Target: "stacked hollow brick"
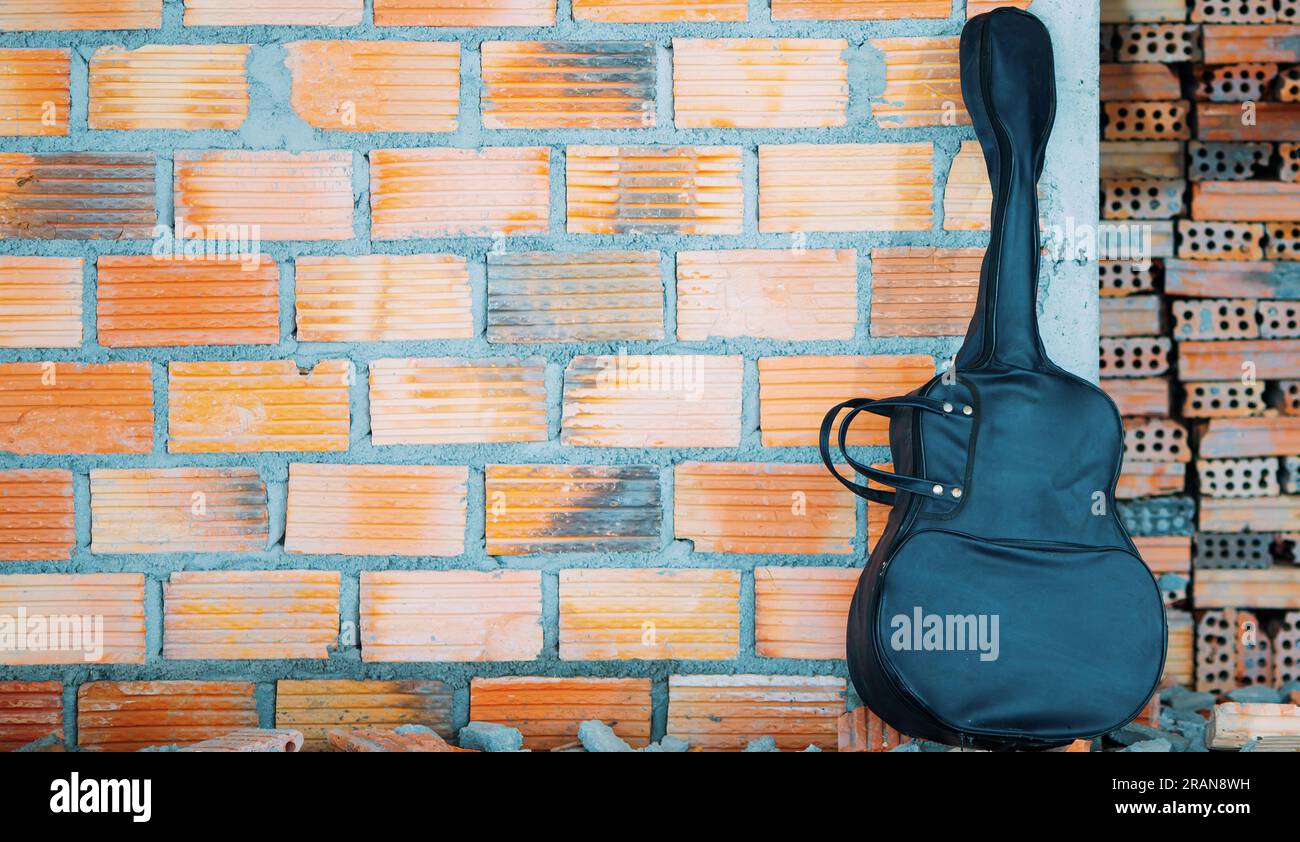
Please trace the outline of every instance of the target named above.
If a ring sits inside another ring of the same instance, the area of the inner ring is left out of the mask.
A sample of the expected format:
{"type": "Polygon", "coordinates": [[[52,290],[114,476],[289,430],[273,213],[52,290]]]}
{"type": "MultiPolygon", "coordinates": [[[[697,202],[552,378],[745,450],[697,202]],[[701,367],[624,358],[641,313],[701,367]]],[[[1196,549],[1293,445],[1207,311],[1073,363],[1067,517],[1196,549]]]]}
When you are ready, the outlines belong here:
{"type": "MultiPolygon", "coordinates": [[[[447,736],[468,718],[516,724],[536,749],[571,745],[581,719],[604,719],[636,746],[652,739],[652,721],[701,748],[733,748],[770,733],[782,748],[825,747],[897,744],[876,719],[845,720],[844,617],[862,556],[888,512],[860,506],[825,473],[812,447],[824,408],[848,396],[902,394],[932,376],[970,317],[986,235],[989,194],[960,99],[955,45],[962,21],[949,0],[776,0],[760,12],[742,0],[588,0],[479,3],[421,0],[362,0],[185,0],[9,0],[0,5],[0,345],[7,349],[0,371],[0,613],[102,618],[102,649],[90,664],[79,650],[0,650],[0,747],[13,748],[67,726],[70,745],[93,750],[194,743],[257,724],[298,729],[319,749],[331,728],[428,724],[447,736]],[[879,54],[887,75],[879,99],[848,68],[879,54]],[[259,46],[226,43],[222,27],[270,25],[259,46]],[[874,37],[874,20],[919,18],[894,34],[874,37]],[[283,26],[311,26],[314,41],[285,36],[283,26]],[[275,699],[271,718],[254,697],[258,685],[275,699]],[[838,36],[860,20],[867,44],[838,36]]],[[[852,432],[855,445],[884,446],[884,426],[865,421],[852,432]]]]}
{"type": "Polygon", "coordinates": [[[1221,693],[1249,683],[1282,686],[1300,679],[1300,570],[1294,555],[1300,512],[1300,240],[1300,4],[1294,0],[1102,0],[1102,216],[1114,224],[1150,227],[1154,261],[1117,260],[1102,262],[1102,372],[1105,385],[1126,415],[1126,460],[1121,489],[1129,525],[1136,533],[1160,579],[1171,607],[1167,681],[1221,693]]]}

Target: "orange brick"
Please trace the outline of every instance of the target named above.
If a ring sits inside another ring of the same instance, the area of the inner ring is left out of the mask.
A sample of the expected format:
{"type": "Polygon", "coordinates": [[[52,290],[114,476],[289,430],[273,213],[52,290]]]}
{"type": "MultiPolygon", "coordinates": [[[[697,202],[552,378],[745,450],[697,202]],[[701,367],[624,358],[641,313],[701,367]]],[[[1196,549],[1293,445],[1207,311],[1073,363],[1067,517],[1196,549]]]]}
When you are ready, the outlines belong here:
{"type": "Polygon", "coordinates": [[[559,572],[559,651],[562,660],[618,660],[622,659],[727,660],[739,654],[739,625],[740,573],[734,570],[668,569],[566,569],[559,572]]]}
{"type": "Polygon", "coordinates": [[[349,360],[323,360],[305,373],[290,359],[242,362],[169,362],[169,384],[168,451],[175,453],[212,453],[347,450],[349,434],[349,386],[354,374],[349,360]]]}
{"type": "Polygon", "coordinates": [[[1185,418],[1242,417],[1260,413],[1264,408],[1263,393],[1265,385],[1257,382],[1249,384],[1229,382],[1186,382],[1182,383],[1185,396],[1181,414],[1185,418]]]}
{"type": "Polygon", "coordinates": [[[163,658],[171,660],[258,659],[327,659],[339,636],[340,575],[338,571],[273,570],[269,571],[216,571],[174,572],[163,586],[163,658]]]}
{"type": "Polygon", "coordinates": [[[1101,101],[1144,101],[1177,100],[1181,98],[1181,84],[1178,76],[1169,65],[1154,63],[1102,63],[1100,71],[1101,101]]]}
{"type": "Polygon", "coordinates": [[[147,45],[131,51],[118,46],[98,47],[89,62],[89,89],[88,124],[90,129],[121,129],[238,130],[247,118],[249,107],[249,88],[245,68],[250,49],[248,44],[204,44],[200,45],[147,45]]]}
{"type": "Polygon", "coordinates": [[[140,681],[124,682],[94,681],[79,686],[77,694],[77,735],[79,748],[91,751],[135,751],[145,747],[191,744],[218,737],[238,729],[258,727],[259,720],[252,682],[220,681],[140,681]]]}
{"type": "Polygon", "coordinates": [[[0,752],[12,751],[53,734],[62,732],[63,720],[62,681],[0,681],[0,752]]]}
{"type": "Polygon", "coordinates": [[[1192,217],[1198,220],[1257,222],[1300,221],[1300,183],[1249,181],[1245,182],[1203,182],[1192,185],[1192,217]]]}
{"type": "Polygon", "coordinates": [[[756,651],[760,657],[837,660],[845,657],[847,619],[849,604],[862,571],[855,568],[759,567],[754,569],[756,651]]]}
{"type": "Polygon", "coordinates": [[[1270,299],[1294,297],[1294,290],[1300,288],[1294,279],[1289,278],[1284,266],[1269,262],[1217,262],[1166,260],[1165,265],[1165,295],[1200,298],[1207,297],[1270,299]]]}
{"type": "Polygon", "coordinates": [[[1206,141],[1248,142],[1287,141],[1294,139],[1300,132],[1300,103],[1280,103],[1266,102],[1252,103],[1253,119],[1249,121],[1243,120],[1244,112],[1242,103],[1223,103],[1206,102],[1197,104],[1196,113],[1199,139],[1206,141]]]}
{"type": "Polygon", "coordinates": [[[1123,421],[1124,433],[1125,459],[1133,461],[1175,462],[1185,463],[1190,461],[1191,455],[1187,430],[1180,422],[1166,418],[1127,418],[1123,421]]]}
{"type": "Polygon", "coordinates": [[[856,534],[856,511],[853,497],[819,464],[712,462],[684,462],[675,466],[674,497],[675,538],[691,540],[697,553],[850,554],[853,550],[852,542],[856,534]]]}
{"type": "Polygon", "coordinates": [[[957,37],[875,38],[868,43],[882,54],[885,62],[886,84],[884,91],[872,104],[872,112],[878,124],[886,128],[969,125],[971,121],[962,100],[957,37]]]}
{"type": "Polygon", "coordinates": [[[1193,62],[1201,60],[1200,29],[1199,25],[1173,24],[1147,24],[1119,25],[1114,29],[1113,46],[1118,60],[1128,62],[1152,62],[1173,63],[1193,62]]]}
{"type": "Polygon", "coordinates": [[[1266,230],[1263,224],[1228,222],[1205,222],[1178,219],[1179,257],[1184,259],[1257,261],[1264,258],[1262,244],[1266,230]]]}
{"type": "Polygon", "coordinates": [[[292,77],[290,104],[298,116],[319,129],[353,132],[450,132],[456,129],[459,104],[460,46],[457,42],[347,40],[343,41],[299,41],[285,44],[286,62],[292,77]]]}
{"type": "MultiPolygon", "coordinates": [[[[886,397],[905,394],[931,379],[935,373],[934,359],[930,355],[914,355],[764,357],[758,360],[760,388],[760,425],[763,447],[816,446],[824,414],[837,403],[850,397],[886,397]]],[[[888,418],[862,415],[857,418],[848,436],[850,445],[887,445],[888,418]]],[[[839,420],[832,429],[832,437],[838,437],[839,420]]]]}
{"type": "Polygon", "coordinates": [[[199,345],[276,344],[280,340],[278,286],[279,270],[274,258],[263,254],[250,256],[247,262],[213,258],[172,262],[148,256],[101,255],[98,259],[97,326],[99,343],[107,347],[130,347],[199,345]]]}
{"type": "Polygon", "coordinates": [[[181,748],[180,752],[269,753],[289,753],[301,751],[304,739],[300,731],[290,730],[249,728],[232,731],[226,734],[181,748]]]}
{"type": "Polygon", "coordinates": [[[1188,0],[1101,0],[1101,22],[1107,23],[1152,22],[1181,22],[1187,20],[1188,0]]]}
{"type": "Polygon", "coordinates": [[[660,270],[660,254],[656,251],[586,251],[578,252],[489,252],[487,256],[488,291],[487,338],[492,343],[528,342],[533,343],[627,340],[658,340],[664,337],[663,310],[664,286],[660,270]]]}
{"type": "Polygon", "coordinates": [[[115,0],[108,4],[101,0],[8,0],[0,9],[0,31],[111,30],[136,29],[157,29],[161,27],[163,0],[115,0]]]}
{"type": "Polygon", "coordinates": [[[841,126],[846,124],[849,93],[846,54],[849,45],[845,39],[784,38],[780,39],[739,38],[711,39],[674,38],[673,42],[673,98],[677,128],[819,128],[841,126]]]}
{"type": "MultiPolygon", "coordinates": [[[[892,506],[871,502],[867,502],[867,553],[873,551],[878,541],[882,537],[892,511],[892,506]]],[[[874,468],[889,472],[894,472],[893,463],[886,462],[873,464],[874,468]]],[[[874,481],[869,481],[867,485],[882,490],[890,490],[874,481]]]]}
{"type": "Polygon", "coordinates": [[[1186,465],[1178,462],[1154,462],[1125,460],[1115,494],[1116,498],[1124,500],[1178,493],[1184,490],[1186,470],[1186,465]]]}
{"type": "Polygon", "coordinates": [[[80,347],[82,343],[82,312],[83,258],[76,258],[0,256],[0,347],[11,348],[80,347]]]}
{"type": "Polygon", "coordinates": [[[68,561],[77,543],[73,502],[73,477],[71,472],[63,469],[0,470],[0,561],[68,561]]]}
{"type": "Polygon", "coordinates": [[[381,342],[411,340],[468,339],[474,336],[472,301],[466,258],[457,255],[417,254],[412,255],[298,256],[295,268],[295,299],[298,341],[305,342],[381,342]]]}
{"type": "Polygon", "coordinates": [[[98,554],[201,553],[264,552],[270,536],[266,485],[253,467],[220,468],[94,469],[90,471],[91,507],[91,552],[98,554]]]}
{"type": "Polygon", "coordinates": [[[741,750],[754,738],[774,736],[778,749],[796,751],[815,745],[824,750],[836,750],[838,745],[838,718],[844,711],[845,679],[821,676],[725,675],[671,675],[669,679],[668,733],[689,740],[693,750],[741,750]]]}
{"type": "Polygon", "coordinates": [[[839,729],[839,739],[838,752],[888,752],[903,744],[911,741],[911,737],[903,736],[863,705],[840,716],[838,721],[839,729]]]}
{"type": "Polygon", "coordinates": [[[1184,212],[1183,197],[1186,190],[1186,182],[1182,180],[1140,178],[1136,179],[1107,179],[1102,182],[1101,208],[1104,219],[1139,219],[1143,220],[1170,219],[1184,212]]]}
{"type": "Polygon", "coordinates": [[[416,752],[420,753],[443,752],[472,752],[476,749],[462,749],[451,745],[437,734],[419,730],[407,730],[399,731],[395,728],[362,728],[358,729],[333,729],[328,732],[327,739],[329,750],[349,752],[416,752]]]}
{"type": "Polygon", "coordinates": [[[360,578],[361,659],[366,662],[527,661],[540,656],[543,638],[540,572],[535,570],[455,571],[417,571],[361,572],[360,578]]]}
{"type": "Polygon", "coordinates": [[[354,730],[364,728],[394,728],[406,725],[421,725],[431,728],[445,738],[452,737],[452,690],[443,682],[431,680],[282,680],[276,684],[276,728],[294,728],[304,735],[304,750],[315,751],[327,749],[327,733],[336,729],[354,730]]]}
{"type": "Polygon", "coordinates": [[[608,447],[736,447],[740,444],[743,359],[739,356],[674,355],[622,355],[614,356],[574,356],[565,372],[561,442],[567,446],[608,447]]]}
{"type": "Polygon", "coordinates": [[[943,201],[945,230],[988,230],[990,226],[992,198],[992,192],[982,151],[978,141],[963,141],[958,154],[954,158],[947,181],[943,201]]]}
{"type": "Polygon", "coordinates": [[[1162,333],[1164,328],[1163,311],[1163,303],[1159,295],[1133,295],[1120,297],[1101,297],[1100,302],[1100,332],[1102,337],[1147,336],[1162,333]]]}
{"type": "Polygon", "coordinates": [[[1266,380],[1279,379],[1294,375],[1300,358],[1300,339],[1294,340],[1240,340],[1218,341],[1187,341],[1179,344],[1179,377],[1184,380],[1239,380],[1244,372],[1251,371],[1256,377],[1266,380]]]}
{"type": "Polygon", "coordinates": [[[1103,377],[1128,377],[1161,376],[1168,372],[1173,351],[1173,341],[1166,337],[1133,337],[1111,338],[1107,337],[1100,340],[1100,367],[1103,377]]]}
{"type": "Polygon", "coordinates": [[[681,341],[702,341],[714,337],[750,336],[778,340],[853,339],[857,317],[857,252],[852,249],[786,250],[768,249],[746,249],[677,252],[677,335],[681,341]]]}
{"type": "Polygon", "coordinates": [[[940,249],[927,247],[893,247],[873,249],[871,256],[872,292],[869,330],[872,336],[927,336],[964,335],[975,308],[985,248],[940,249]]]}
{"type": "Polygon", "coordinates": [[[27,616],[27,636],[40,629],[32,623],[41,618],[50,626],[49,638],[41,639],[27,637],[16,640],[13,648],[0,648],[0,665],[77,664],[143,664],[145,660],[145,586],[143,573],[101,573],[97,574],[9,574],[0,576],[0,615],[17,619],[22,611],[27,616]],[[54,631],[55,617],[60,631],[54,631]]]}
{"type": "Polygon", "coordinates": [[[512,555],[541,553],[657,551],[660,547],[662,514],[658,467],[636,465],[486,465],[486,538],[488,555],[512,555]]]}
{"type": "Polygon", "coordinates": [[[742,230],[744,202],[741,180],[742,161],[740,146],[569,146],[567,152],[567,200],[569,233],[602,234],[739,234],[742,230]]]}
{"type": "Polygon", "coordinates": [[[157,219],[155,204],[155,155],[151,152],[96,153],[91,151],[46,154],[0,153],[0,239],[152,239],[157,219]]]}
{"type": "Polygon", "coordinates": [[[149,453],[153,445],[153,390],[150,362],[116,362],[100,364],[34,362],[0,364],[0,450],[18,454],[61,453],[149,453]]]}
{"type": "Polygon", "coordinates": [[[550,150],[546,147],[495,147],[480,149],[439,148],[417,149],[377,149],[370,152],[371,180],[372,238],[385,240],[414,237],[493,236],[544,234],[549,230],[550,150]]]}
{"type": "Polygon", "coordinates": [[[1174,573],[1188,576],[1191,569],[1191,536],[1134,536],[1132,539],[1141,556],[1155,574],[1174,573]]]}
{"type": "Polygon", "coordinates": [[[656,48],[652,41],[547,41],[543,42],[491,41],[482,43],[482,81],[481,104],[483,124],[486,129],[559,128],[649,128],[655,126],[656,48]]]}
{"type": "MultiPolygon", "coordinates": [[[[1232,0],[1194,0],[1191,16],[1191,20],[1197,22],[1220,23],[1269,23],[1277,21],[1277,13],[1273,4],[1264,0],[1257,0],[1253,3],[1249,2],[1236,2],[1232,0]]],[[[1283,6],[1290,0],[1281,0],[1283,6]]]]}
{"type": "Polygon", "coordinates": [[[1193,682],[1194,669],[1193,660],[1193,642],[1195,634],[1191,615],[1186,612],[1170,610],[1166,612],[1168,628],[1168,640],[1164,674],[1162,678],[1161,687],[1175,684],[1190,687],[1193,682]]]}
{"type": "Polygon", "coordinates": [[[314,464],[294,463],[289,466],[288,500],[285,549],[290,553],[378,556],[456,556],[463,553],[466,518],[468,468],[463,466],[314,464]]]}
{"type": "Polygon", "coordinates": [[[537,358],[524,359],[512,358],[476,360],[449,358],[378,359],[370,363],[370,414],[372,442],[377,445],[408,444],[441,444],[547,440],[549,436],[544,360],[537,358]]]}
{"type": "Polygon", "coordinates": [[[470,717],[472,721],[500,723],[519,729],[524,736],[524,747],[537,752],[578,745],[578,730],[581,722],[598,719],[610,726],[616,734],[636,748],[648,745],[651,732],[651,681],[645,678],[565,678],[512,676],[498,678],[475,678],[470,681],[470,717]]]}
{"type": "Polygon", "coordinates": [[[529,26],[553,26],[556,22],[556,0],[374,0],[374,17],[376,26],[484,27],[529,26]]]}
{"type": "MultiPolygon", "coordinates": [[[[0,136],[66,136],[68,132],[68,118],[70,106],[70,51],[66,49],[0,49],[0,109],[0,136]]],[[[0,22],[5,13],[0,10],[0,22]]]]}
{"type": "MultiPolygon", "coordinates": [[[[1198,608],[1227,608],[1246,605],[1261,609],[1300,609],[1300,567],[1276,565],[1270,568],[1250,570],[1197,570],[1195,576],[1195,600],[1198,608]]],[[[1300,516],[1300,497],[1272,498],[1289,513],[1292,526],[1300,516]]],[[[1205,500],[1209,503],[1240,505],[1243,501],[1205,500]]],[[[1277,523],[1278,517],[1268,517],[1268,523],[1277,523]]],[[[1233,526],[1229,532],[1249,527],[1233,526]]],[[[1256,505],[1263,501],[1248,501],[1256,505]]]]}
{"type": "Polygon", "coordinates": [[[1021,9],[1030,9],[1033,0],[967,0],[967,13],[969,18],[1003,7],[1013,7],[1021,9]]]}
{"type": "Polygon", "coordinates": [[[1199,455],[1203,458],[1233,458],[1293,455],[1300,452],[1300,417],[1282,417],[1212,419],[1199,440],[1199,455]]]}
{"type": "Polygon", "coordinates": [[[1296,42],[1300,37],[1300,26],[1283,24],[1275,25],[1230,25],[1207,25],[1202,28],[1203,38],[1204,60],[1206,64],[1232,64],[1248,62],[1273,62],[1281,64],[1292,64],[1300,62],[1300,46],[1296,42]]]}
{"type": "Polygon", "coordinates": [[[711,22],[720,23],[743,22],[748,19],[748,8],[745,0],[572,0],[574,19],[609,23],[650,23],[711,22]]]}
{"type": "Polygon", "coordinates": [[[874,20],[916,18],[945,19],[951,15],[951,3],[946,0],[772,0],[772,16],[774,20],[874,20]]]}
{"type": "Polygon", "coordinates": [[[759,145],[759,228],[763,233],[857,231],[928,231],[931,227],[933,192],[932,143],[898,144],[811,144],[759,145]]]}
{"type": "Polygon", "coordinates": [[[352,240],[353,234],[352,152],[345,151],[313,151],[303,152],[219,150],[199,152],[177,150],[174,154],[174,200],[177,226],[200,226],[206,230],[255,230],[261,240],[352,240]]]}
{"type": "MultiPolygon", "coordinates": [[[[1104,126],[1103,135],[1106,140],[1187,140],[1191,137],[1188,120],[1191,105],[1185,100],[1174,100],[1158,101],[1141,100],[1133,101],[1103,102],[1104,126]]],[[[1210,139],[1202,131],[1200,139],[1210,139]]]]}
{"type": "Polygon", "coordinates": [[[285,26],[353,26],[362,23],[363,0],[186,0],[183,22],[186,27],[209,26],[245,26],[262,25],[285,26]]]}

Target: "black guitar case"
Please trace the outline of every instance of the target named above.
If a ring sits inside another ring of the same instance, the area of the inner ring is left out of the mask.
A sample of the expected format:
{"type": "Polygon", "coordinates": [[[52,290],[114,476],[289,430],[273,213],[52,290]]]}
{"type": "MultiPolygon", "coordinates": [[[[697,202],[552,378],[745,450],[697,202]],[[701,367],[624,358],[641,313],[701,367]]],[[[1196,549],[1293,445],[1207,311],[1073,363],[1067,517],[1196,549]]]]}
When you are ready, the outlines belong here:
{"type": "Polygon", "coordinates": [[[1154,579],[1116,515],[1114,492],[1122,461],[1122,424],[1115,404],[1099,388],[1055,365],[1046,354],[1038,332],[1036,304],[1040,247],[1036,188],[1055,114],[1054,70],[1050,36],[1037,17],[1004,7],[971,19],[961,35],[960,56],[963,95],[985,157],[994,194],[990,246],[984,261],[976,310],[954,366],[906,397],[849,400],[830,410],[821,429],[821,458],[838,479],[872,504],[892,505],[886,529],[871,553],[851,604],[847,635],[847,667],[865,705],[903,734],[955,745],[995,749],[1047,748],[1106,733],[1134,719],[1157,687],[1163,668],[1166,634],[1163,603],[1154,579]],[[855,461],[845,448],[847,429],[862,411],[887,416],[895,474],[855,461]],[[867,479],[894,489],[893,493],[839,474],[829,446],[836,431],[841,459],[867,479]]]}

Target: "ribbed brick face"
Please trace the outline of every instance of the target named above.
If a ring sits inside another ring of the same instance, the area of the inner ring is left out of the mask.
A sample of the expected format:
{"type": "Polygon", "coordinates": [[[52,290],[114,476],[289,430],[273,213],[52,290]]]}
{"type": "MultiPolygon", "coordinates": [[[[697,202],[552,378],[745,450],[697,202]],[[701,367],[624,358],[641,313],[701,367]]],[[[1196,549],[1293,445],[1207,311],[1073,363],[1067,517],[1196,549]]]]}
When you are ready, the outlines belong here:
{"type": "Polygon", "coordinates": [[[247,117],[249,98],[245,67],[250,48],[246,45],[218,45],[147,46],[129,51],[117,48],[100,48],[90,60],[90,86],[89,125],[90,129],[238,129],[247,117]]]}

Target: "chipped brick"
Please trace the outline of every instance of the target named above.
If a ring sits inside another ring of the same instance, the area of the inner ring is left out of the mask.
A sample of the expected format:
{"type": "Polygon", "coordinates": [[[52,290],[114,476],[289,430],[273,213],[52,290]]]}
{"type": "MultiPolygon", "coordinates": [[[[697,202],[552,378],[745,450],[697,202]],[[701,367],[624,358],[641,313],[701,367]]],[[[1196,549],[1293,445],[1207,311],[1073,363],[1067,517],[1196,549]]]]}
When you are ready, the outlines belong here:
{"type": "Polygon", "coordinates": [[[933,150],[931,142],[898,144],[788,144],[759,146],[759,228],[764,233],[856,231],[927,231],[931,229],[933,194],[933,150]]]}
{"type": "Polygon", "coordinates": [[[858,314],[856,250],[834,249],[809,250],[744,249],[677,252],[677,336],[681,341],[700,341],[715,337],[750,336],[778,340],[853,339],[858,314]]]}
{"type": "Polygon", "coordinates": [[[618,660],[622,659],[723,660],[735,658],[739,653],[740,615],[740,572],[732,570],[668,569],[566,569],[559,571],[559,652],[562,660],[618,660]]]}
{"type": "Polygon", "coordinates": [[[280,341],[278,284],[280,271],[274,259],[262,253],[238,260],[213,258],[172,262],[158,260],[151,256],[102,255],[98,258],[97,317],[98,342],[108,348],[204,345],[275,344],[280,341]]]}
{"type": "Polygon", "coordinates": [[[82,314],[83,258],[0,256],[0,348],[19,348],[80,347],[82,343],[82,314]]]}
{"type": "Polygon", "coordinates": [[[659,469],[653,466],[591,465],[486,465],[486,550],[489,555],[586,552],[652,552],[659,549],[662,517],[659,469]]]}
{"type": "MultiPolygon", "coordinates": [[[[0,66],[5,70],[0,75],[0,136],[67,136],[70,105],[70,51],[66,49],[0,49],[0,66]]],[[[0,10],[0,23],[5,13],[0,10]]]]}
{"type": "Polygon", "coordinates": [[[100,0],[7,0],[0,12],[0,31],[31,31],[157,29],[161,27],[163,0],[115,0],[108,4],[100,0]]]}
{"type": "Polygon", "coordinates": [[[877,123],[884,128],[911,128],[933,126],[970,125],[970,117],[962,101],[957,37],[872,39],[869,44],[884,56],[886,83],[880,97],[872,101],[872,113],[877,123]]]}
{"type": "Polygon", "coordinates": [[[262,25],[285,26],[355,26],[362,22],[364,0],[185,0],[184,25],[188,27],[207,26],[251,26],[262,25]]]}
{"type": "Polygon", "coordinates": [[[544,359],[515,359],[404,358],[373,360],[370,364],[370,407],[372,440],[375,445],[476,443],[514,441],[544,441],[549,438],[544,359]]]}
{"type": "MultiPolygon", "coordinates": [[[[762,357],[758,362],[760,387],[760,424],[763,447],[816,446],[820,427],[826,411],[846,396],[868,395],[881,396],[905,394],[932,378],[936,372],[934,360],[930,355],[914,355],[762,357]]],[[[886,445],[888,420],[884,418],[859,416],[847,438],[849,445],[886,445]]],[[[831,433],[838,436],[838,419],[831,433]]]]}
{"type": "Polygon", "coordinates": [[[598,720],[611,727],[615,734],[636,748],[648,745],[651,732],[651,682],[645,678],[563,678],[520,676],[476,678],[470,682],[470,717],[472,721],[500,723],[516,728],[524,735],[524,748],[543,751],[578,745],[578,728],[583,721],[598,720]]]}
{"type": "Polygon", "coordinates": [[[838,752],[887,752],[911,741],[911,738],[901,734],[864,706],[860,706],[841,715],[838,720],[838,752]]]}
{"type": "Polygon", "coordinates": [[[301,750],[304,736],[296,730],[248,728],[237,730],[181,748],[182,752],[265,753],[289,753],[301,750]]]}
{"type": "Polygon", "coordinates": [[[297,335],[299,342],[386,342],[410,340],[469,339],[474,337],[472,298],[466,259],[460,255],[441,254],[336,256],[299,256],[295,263],[295,296],[297,335]]]}
{"type": "Polygon", "coordinates": [[[0,471],[0,561],[68,561],[77,543],[73,502],[73,474],[64,469],[21,469],[0,471]]]}
{"type": "Polygon", "coordinates": [[[0,681],[0,752],[12,751],[30,743],[61,731],[63,724],[62,681],[0,681]]]}
{"type": "Polygon", "coordinates": [[[1137,101],[1178,100],[1181,96],[1181,84],[1178,76],[1169,65],[1154,63],[1138,63],[1134,64],[1107,63],[1100,65],[1101,101],[1137,101]]]}
{"type": "Polygon", "coordinates": [[[250,48],[248,44],[204,44],[200,45],[147,45],[134,50],[113,46],[97,48],[89,63],[89,86],[88,127],[92,129],[239,130],[249,111],[249,90],[245,67],[250,48]]]}
{"type": "Polygon", "coordinates": [[[371,465],[292,463],[289,467],[288,501],[285,546],[288,553],[375,556],[415,556],[452,557],[463,553],[466,522],[468,469],[464,466],[420,465],[371,465]]]}
{"type": "Polygon", "coordinates": [[[349,132],[451,132],[457,128],[460,79],[460,46],[457,42],[348,40],[342,41],[298,41],[285,44],[286,64],[292,76],[290,102],[297,115],[316,128],[349,132]]]}
{"type": "Polygon", "coordinates": [[[945,0],[772,0],[772,16],[774,20],[879,20],[912,18],[947,19],[951,13],[951,4],[945,0]]]}
{"type": "Polygon", "coordinates": [[[318,751],[327,749],[327,736],[334,731],[377,728],[389,729],[407,725],[422,725],[432,729],[444,738],[452,737],[452,691],[445,683],[433,680],[338,680],[334,679],[296,680],[280,679],[276,685],[275,723],[277,728],[291,728],[302,731],[305,751],[318,751]]]}
{"type": "Polygon", "coordinates": [[[687,22],[712,23],[745,22],[748,18],[748,6],[745,0],[572,0],[574,20],[607,23],[683,23],[687,22]]]}
{"type": "Polygon", "coordinates": [[[554,26],[556,22],[556,0],[374,0],[374,18],[376,26],[482,27],[529,26],[554,26]]]}
{"type": "Polygon", "coordinates": [[[269,539],[267,496],[265,484],[255,469],[246,467],[218,468],[96,469],[90,471],[91,507],[91,552],[96,554],[211,553],[264,552],[269,539]]]}
{"type": "Polygon", "coordinates": [[[257,727],[259,723],[253,683],[233,681],[93,681],[80,685],[77,694],[77,738],[80,749],[91,751],[135,751],[141,748],[174,745],[183,746],[222,736],[236,730],[257,727]]]}
{"type": "Polygon", "coordinates": [[[331,750],[351,752],[417,752],[422,753],[476,751],[474,749],[453,747],[436,733],[421,726],[401,726],[396,729],[366,728],[348,731],[342,730],[333,730],[328,733],[328,743],[331,750]]]}
{"type": "Polygon", "coordinates": [[[566,446],[593,447],[736,447],[740,443],[743,366],[741,356],[675,355],[622,355],[614,356],[574,356],[565,372],[561,441],[566,446]]]}
{"type": "Polygon", "coordinates": [[[291,359],[241,362],[171,362],[168,366],[169,413],[168,418],[168,451],[174,453],[222,453],[292,451],[340,451],[348,448],[349,426],[349,385],[354,377],[350,360],[323,360],[304,373],[291,359]]]}
{"type": "Polygon", "coordinates": [[[152,239],[157,217],[155,206],[155,154],[148,152],[98,153],[92,152],[70,152],[46,154],[0,153],[0,184],[6,188],[0,195],[0,239],[152,239]]]}
{"type": "Polygon", "coordinates": [[[778,750],[802,750],[811,744],[825,750],[835,750],[838,745],[838,718],[844,711],[845,679],[820,676],[725,675],[671,675],[669,681],[668,733],[689,740],[693,749],[722,751],[743,749],[751,738],[774,736],[778,750]]]}
{"type": "Polygon", "coordinates": [[[1104,118],[1103,136],[1108,140],[1186,140],[1190,138],[1190,129],[1188,121],[1190,106],[1186,100],[1164,101],[1139,101],[1103,102],[1102,107],[1104,118]]]}
{"type": "Polygon", "coordinates": [[[102,651],[94,652],[80,646],[55,648],[37,641],[19,642],[16,648],[0,649],[0,665],[8,666],[46,664],[143,664],[145,660],[145,586],[143,573],[99,573],[95,574],[11,574],[0,576],[0,616],[16,617],[21,610],[29,617],[72,616],[94,624],[97,636],[102,618],[102,651]]]}
{"type": "Polygon", "coordinates": [[[4,394],[3,408],[0,412],[0,450],[20,454],[55,453],[149,453],[153,445],[153,390],[150,362],[116,362],[97,364],[34,362],[0,364],[0,393],[4,394]]]}
{"type": "Polygon", "coordinates": [[[547,233],[549,228],[550,152],[549,147],[494,147],[479,149],[441,148],[371,150],[371,234],[374,239],[387,240],[415,237],[504,236],[547,233]]]}
{"type": "Polygon", "coordinates": [[[361,654],[364,662],[455,661],[527,661],[540,656],[542,644],[540,573],[536,570],[456,571],[420,571],[361,572],[360,582],[361,654]]]}
{"type": "Polygon", "coordinates": [[[205,230],[254,231],[261,240],[348,240],[353,238],[352,153],[347,151],[310,151],[304,152],[221,150],[195,151],[178,150],[174,154],[174,199],[177,227],[198,226],[205,230]]]}
{"type": "Polygon", "coordinates": [[[759,657],[838,660],[845,656],[845,634],[849,604],[862,571],[856,568],[804,567],[758,567],[754,569],[756,651],[759,657]]]}
{"type": "Polygon", "coordinates": [[[1100,299],[1100,332],[1103,337],[1138,336],[1156,335],[1164,332],[1163,305],[1162,299],[1157,295],[1133,295],[1120,297],[1106,296],[1100,299]]]}
{"type": "Polygon", "coordinates": [[[652,128],[655,124],[655,102],[657,55],[653,41],[546,41],[542,42],[490,41],[482,43],[482,72],[481,109],[484,129],[569,128],[652,128]]]}
{"type": "Polygon", "coordinates": [[[660,254],[655,251],[595,251],[587,252],[490,252],[487,256],[488,291],[487,338],[492,343],[599,342],[618,340],[656,340],[664,338],[663,283],[660,271],[660,254]]]}
{"type": "Polygon", "coordinates": [[[851,554],[856,530],[855,498],[818,464],[714,462],[684,462],[675,466],[674,493],[674,516],[675,538],[693,541],[696,553],[851,554]]]}

